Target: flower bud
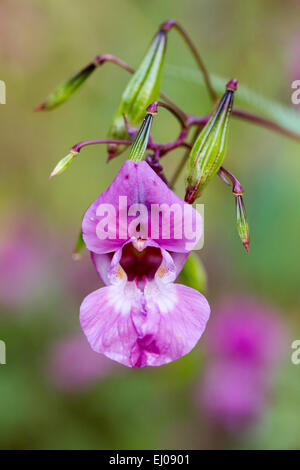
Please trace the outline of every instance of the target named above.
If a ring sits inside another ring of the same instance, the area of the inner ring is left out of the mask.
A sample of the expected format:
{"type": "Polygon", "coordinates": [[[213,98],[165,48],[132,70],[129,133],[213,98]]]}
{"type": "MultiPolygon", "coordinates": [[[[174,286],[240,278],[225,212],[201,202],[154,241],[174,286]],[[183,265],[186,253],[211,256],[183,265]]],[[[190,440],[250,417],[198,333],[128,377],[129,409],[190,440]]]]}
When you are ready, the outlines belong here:
{"type": "Polygon", "coordinates": [[[129,160],[132,160],[137,163],[141,161],[147,148],[152,123],[153,119],[153,115],[156,114],[156,103],[152,103],[147,109],[147,113],[145,118],[136,136],[131,148],[129,156],[129,160]]]}
{"type": "Polygon", "coordinates": [[[202,293],[206,292],[207,281],[207,277],[205,269],[199,256],[195,252],[191,252],[179,276],[179,282],[184,284],[202,293]]]}
{"type": "Polygon", "coordinates": [[[185,201],[192,204],[201,194],[208,181],[217,173],[224,159],[226,150],[229,120],[232,109],[234,92],[237,88],[237,80],[232,80],[226,85],[226,90],[216,110],[200,133],[191,150],[187,166],[186,179],[186,190],[185,201]]]}
{"type": "Polygon", "coordinates": [[[250,239],[249,234],[249,226],[245,208],[243,200],[243,196],[244,190],[241,184],[238,180],[232,173],[222,166],[218,171],[218,174],[223,181],[228,185],[232,184],[232,192],[235,198],[237,228],[239,236],[243,244],[249,253],[249,243],[250,239]]]}
{"type": "MultiPolygon", "coordinates": [[[[143,118],[147,107],[150,103],[157,100],[159,96],[162,70],[163,66],[167,40],[165,31],[160,30],[155,36],[142,62],[130,80],[121,98],[113,123],[109,132],[109,137],[113,139],[125,139],[129,137],[125,126],[124,117],[125,116],[129,125],[137,127],[143,118]]],[[[109,158],[112,158],[122,152],[125,147],[121,145],[111,144],[108,146],[109,158]]]]}
{"type": "Polygon", "coordinates": [[[62,173],[71,163],[72,161],[78,153],[77,151],[73,150],[71,150],[69,154],[59,161],[55,168],[54,169],[51,173],[49,177],[49,179],[50,179],[55,176],[62,173]]]}
{"type": "Polygon", "coordinates": [[[48,97],[45,102],[44,102],[36,108],[36,111],[50,110],[60,105],[67,100],[70,96],[74,94],[76,90],[80,87],[96,68],[96,63],[92,62],[65,82],[59,85],[48,97]]]}
{"type": "Polygon", "coordinates": [[[249,245],[250,237],[249,226],[246,212],[244,204],[242,195],[240,194],[233,194],[235,195],[236,207],[236,214],[237,228],[239,236],[247,252],[249,252],[249,245]]]}

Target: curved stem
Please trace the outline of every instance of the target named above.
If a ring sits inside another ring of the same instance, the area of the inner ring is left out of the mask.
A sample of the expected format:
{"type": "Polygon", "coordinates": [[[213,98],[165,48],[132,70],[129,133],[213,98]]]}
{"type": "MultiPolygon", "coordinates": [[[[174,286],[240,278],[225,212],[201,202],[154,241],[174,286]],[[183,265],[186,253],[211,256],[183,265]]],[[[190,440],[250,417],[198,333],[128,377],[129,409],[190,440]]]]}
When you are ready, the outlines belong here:
{"type": "Polygon", "coordinates": [[[241,184],[235,176],[228,170],[222,166],[221,166],[218,172],[219,177],[228,185],[232,184],[232,191],[234,195],[241,195],[245,192],[241,184]],[[230,183],[228,180],[229,177],[230,183]]]}
{"type": "Polygon", "coordinates": [[[186,120],[187,118],[187,114],[172,100],[164,93],[162,92],[160,92],[160,96],[170,107],[173,111],[179,115],[181,115],[182,120],[186,120]]]}
{"type": "MultiPolygon", "coordinates": [[[[174,186],[184,167],[189,156],[190,150],[191,149],[187,149],[179,163],[172,178],[170,182],[170,188],[172,189],[174,186]]],[[[197,127],[194,134],[190,144],[190,147],[192,147],[197,138],[199,133],[199,129],[197,127]]]]}
{"type": "Polygon", "coordinates": [[[275,122],[265,118],[258,116],[257,115],[241,109],[232,109],[232,115],[253,123],[273,131],[282,135],[284,135],[297,141],[300,141],[300,135],[283,127],[275,122]]]}
{"type": "MultiPolygon", "coordinates": [[[[257,115],[253,113],[246,111],[242,109],[232,108],[232,116],[239,118],[265,128],[274,132],[285,136],[294,139],[292,140],[300,141],[300,134],[289,130],[283,127],[275,122],[257,115]]],[[[202,127],[210,120],[211,114],[199,117],[192,115],[188,115],[187,120],[187,126],[197,125],[202,127]]]]}
{"type": "Polygon", "coordinates": [[[158,100],[157,105],[164,108],[170,112],[176,117],[179,122],[181,126],[181,127],[186,128],[187,126],[187,120],[188,116],[184,114],[179,110],[175,107],[169,104],[164,102],[159,101],[158,100]]]}
{"type": "Polygon", "coordinates": [[[82,148],[89,145],[102,144],[115,144],[130,145],[133,143],[130,141],[121,140],[109,139],[94,139],[92,140],[82,141],[74,145],[71,149],[71,151],[78,153],[79,153],[82,148]]]}
{"type": "Polygon", "coordinates": [[[232,184],[232,192],[235,198],[237,230],[240,238],[247,252],[249,253],[250,233],[248,220],[244,203],[243,198],[244,190],[241,184],[235,176],[229,171],[225,168],[221,166],[218,172],[218,176],[228,185],[232,184]]]}
{"type": "MultiPolygon", "coordinates": [[[[135,69],[122,60],[115,56],[108,54],[104,54],[96,57],[94,61],[94,64],[99,66],[108,61],[113,63],[119,66],[133,75],[135,73],[135,69]]],[[[160,96],[166,103],[169,107],[164,106],[176,115],[183,121],[186,120],[187,115],[175,102],[164,93],[160,91],[160,96]]]]}
{"type": "Polygon", "coordinates": [[[218,97],[216,92],[213,86],[207,69],[193,42],[188,34],[184,28],[177,21],[173,20],[168,20],[160,27],[168,32],[172,28],[176,28],[190,49],[203,75],[204,79],[206,85],[211,98],[213,102],[216,102],[218,97]]]}
{"type": "Polygon", "coordinates": [[[135,71],[131,66],[117,57],[110,54],[101,54],[103,55],[98,55],[94,60],[94,65],[99,66],[106,62],[111,62],[119,66],[130,73],[133,74],[135,71]]]}

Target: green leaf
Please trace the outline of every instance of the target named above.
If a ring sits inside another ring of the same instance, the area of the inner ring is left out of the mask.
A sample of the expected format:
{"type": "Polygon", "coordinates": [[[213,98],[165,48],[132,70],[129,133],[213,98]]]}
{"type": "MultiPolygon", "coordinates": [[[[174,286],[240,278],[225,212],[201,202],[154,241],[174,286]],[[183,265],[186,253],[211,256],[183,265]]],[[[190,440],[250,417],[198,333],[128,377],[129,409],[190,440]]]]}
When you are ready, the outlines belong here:
{"type": "Polygon", "coordinates": [[[184,284],[202,293],[206,293],[207,282],[207,278],[205,269],[203,264],[199,256],[195,252],[191,252],[178,279],[179,282],[184,284]]]}
{"type": "Polygon", "coordinates": [[[76,260],[80,259],[81,255],[81,253],[85,248],[86,246],[84,241],[83,239],[82,232],[81,230],[77,239],[76,244],[73,251],[72,256],[74,260],[76,260]]]}
{"type": "MultiPolygon", "coordinates": [[[[279,103],[271,99],[267,98],[243,85],[239,84],[239,88],[235,98],[237,107],[242,106],[246,108],[250,111],[258,112],[263,117],[268,118],[280,125],[293,132],[300,134],[300,113],[293,109],[279,103]]],[[[173,65],[166,65],[165,72],[167,76],[191,83],[194,83],[203,87],[204,88],[205,84],[201,73],[195,69],[185,68],[173,65]]],[[[215,75],[211,75],[214,88],[221,94],[228,79],[215,75]]]]}

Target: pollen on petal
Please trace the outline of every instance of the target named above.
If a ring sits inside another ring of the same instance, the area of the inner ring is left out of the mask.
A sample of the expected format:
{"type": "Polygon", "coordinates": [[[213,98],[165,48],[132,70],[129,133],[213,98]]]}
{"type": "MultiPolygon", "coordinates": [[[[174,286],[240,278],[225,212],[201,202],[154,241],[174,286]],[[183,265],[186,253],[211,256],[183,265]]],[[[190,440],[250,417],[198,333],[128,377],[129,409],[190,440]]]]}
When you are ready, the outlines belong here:
{"type": "Polygon", "coordinates": [[[157,275],[160,277],[158,278],[163,278],[166,272],[165,268],[161,267],[159,267],[158,271],[157,269],[157,275]]]}
{"type": "Polygon", "coordinates": [[[117,270],[117,275],[118,279],[122,280],[124,276],[125,273],[122,267],[120,265],[117,270]]]}

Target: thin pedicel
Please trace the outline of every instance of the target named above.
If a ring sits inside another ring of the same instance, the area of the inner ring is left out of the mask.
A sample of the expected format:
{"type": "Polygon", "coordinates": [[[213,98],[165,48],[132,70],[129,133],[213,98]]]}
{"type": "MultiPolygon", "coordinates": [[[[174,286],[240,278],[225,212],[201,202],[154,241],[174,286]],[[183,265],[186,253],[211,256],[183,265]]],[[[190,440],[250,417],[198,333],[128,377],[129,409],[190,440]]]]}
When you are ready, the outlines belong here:
{"type": "MultiPolygon", "coordinates": [[[[144,60],[136,70],[120,58],[110,54],[103,54],[96,56],[94,60],[58,87],[36,110],[41,111],[50,110],[60,105],[71,97],[98,67],[105,63],[110,62],[129,72],[132,76],[120,102],[119,109],[136,110],[140,115],[143,110],[145,93],[149,98],[158,97],[149,105],[155,108],[155,113],[158,107],[163,108],[174,116],[179,125],[179,130],[176,138],[169,142],[157,143],[149,132],[146,146],[147,152],[146,160],[151,167],[163,180],[172,189],[184,168],[191,160],[191,155],[201,132],[208,124],[212,118],[214,112],[203,116],[199,116],[187,113],[170,98],[160,90],[160,77],[163,66],[169,32],[174,29],[180,34],[195,59],[197,64],[203,75],[207,90],[215,109],[218,102],[218,97],[205,64],[194,43],[185,29],[177,21],[170,19],[161,24],[145,56],[144,60]],[[174,171],[172,178],[168,182],[164,173],[161,159],[177,148],[185,148],[186,150],[174,171]]],[[[138,132],[139,126],[136,122],[132,122],[132,115],[123,113],[117,117],[117,129],[107,139],[95,139],[79,142],[71,148],[69,154],[60,161],[51,173],[50,178],[63,172],[83,148],[90,145],[108,144],[108,160],[117,156],[125,149],[131,146],[138,132]]],[[[243,109],[233,107],[230,110],[232,117],[244,120],[300,142],[300,135],[272,121],[243,109]]],[[[242,194],[235,195],[238,230],[239,234],[246,249],[249,250],[249,229],[242,194]]],[[[203,167],[198,169],[194,176],[190,175],[190,182],[194,179],[197,189],[187,184],[186,201],[191,203],[200,195],[204,186],[204,173],[208,171],[204,156],[202,163],[203,167]]],[[[212,157],[209,179],[217,172],[223,178],[227,170],[218,163],[212,157]]],[[[237,88],[237,80],[233,79],[227,85],[227,92],[235,92],[237,88]]],[[[227,179],[232,180],[228,173],[227,179]]]]}

